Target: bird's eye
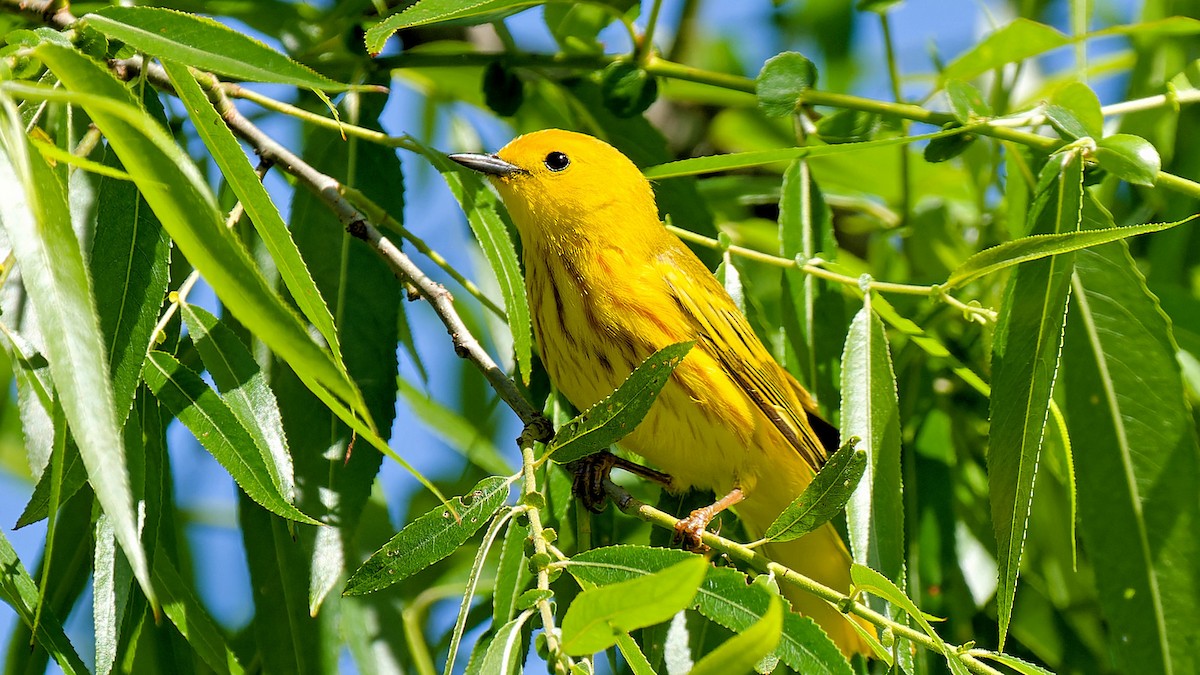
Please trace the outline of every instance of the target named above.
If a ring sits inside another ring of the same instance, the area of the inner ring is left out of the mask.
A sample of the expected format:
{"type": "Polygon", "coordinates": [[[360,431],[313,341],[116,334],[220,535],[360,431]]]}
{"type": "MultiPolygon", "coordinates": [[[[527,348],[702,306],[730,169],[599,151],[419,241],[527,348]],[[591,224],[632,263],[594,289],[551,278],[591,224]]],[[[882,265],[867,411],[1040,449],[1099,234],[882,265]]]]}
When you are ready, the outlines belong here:
{"type": "Polygon", "coordinates": [[[556,151],[550,153],[545,157],[544,162],[545,166],[552,171],[557,172],[564,170],[569,166],[570,160],[568,156],[561,152],[556,151]]]}

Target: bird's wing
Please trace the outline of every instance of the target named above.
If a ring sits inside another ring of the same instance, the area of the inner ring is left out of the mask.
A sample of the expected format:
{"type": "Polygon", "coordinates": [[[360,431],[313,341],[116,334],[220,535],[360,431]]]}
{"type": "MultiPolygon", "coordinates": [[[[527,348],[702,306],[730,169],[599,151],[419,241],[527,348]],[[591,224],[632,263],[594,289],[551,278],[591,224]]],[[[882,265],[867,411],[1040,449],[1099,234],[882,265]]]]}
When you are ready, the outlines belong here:
{"type": "Polygon", "coordinates": [[[681,244],[682,251],[670,251],[661,255],[658,262],[661,273],[682,313],[693,323],[699,346],[717,361],[728,375],[749,397],[801,456],[815,471],[825,464],[827,453],[810,424],[804,408],[792,387],[796,386],[772,357],[728,294],[702,264],[681,244]]]}

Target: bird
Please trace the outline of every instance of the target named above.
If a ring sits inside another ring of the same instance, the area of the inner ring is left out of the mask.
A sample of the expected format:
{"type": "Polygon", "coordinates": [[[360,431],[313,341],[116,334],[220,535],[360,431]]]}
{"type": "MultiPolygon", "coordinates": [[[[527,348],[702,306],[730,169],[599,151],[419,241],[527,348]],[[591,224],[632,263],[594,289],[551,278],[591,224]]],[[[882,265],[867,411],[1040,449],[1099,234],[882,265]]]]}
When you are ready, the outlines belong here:
{"type": "MultiPolygon", "coordinates": [[[[694,253],[660,221],[651,185],[632,161],[610,144],[587,134],[549,128],[519,136],[494,154],[460,153],[449,158],[486,176],[500,195],[522,242],[526,290],[539,354],[553,384],[577,409],[585,410],[615,390],[641,361],[667,345],[695,341],[642,421],[620,444],[670,476],[670,490],[707,489],[723,497],[685,518],[681,527],[697,537],[716,513],[731,506],[753,536],[759,536],[804,489],[828,457],[830,436],[835,450],[837,431],[818,417],[815,399],[773,358],[726,290],[694,253]]],[[[766,556],[838,591],[849,591],[851,557],[835,528],[829,523],[794,541],[765,544],[766,556]]],[[[846,656],[869,653],[868,643],[850,621],[873,633],[870,625],[799,589],[784,585],[784,593],[796,611],[815,620],[846,656]]]]}

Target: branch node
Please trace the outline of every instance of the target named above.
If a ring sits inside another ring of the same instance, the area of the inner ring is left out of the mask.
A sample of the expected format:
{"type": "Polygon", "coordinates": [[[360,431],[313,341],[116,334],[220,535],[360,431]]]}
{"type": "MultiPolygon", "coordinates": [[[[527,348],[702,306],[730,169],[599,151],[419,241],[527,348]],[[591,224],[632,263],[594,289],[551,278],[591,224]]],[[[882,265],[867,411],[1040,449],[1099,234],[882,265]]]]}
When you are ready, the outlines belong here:
{"type": "Polygon", "coordinates": [[[367,240],[368,236],[368,231],[367,222],[361,217],[350,222],[346,225],[346,229],[349,234],[354,237],[361,240],[367,240]]]}

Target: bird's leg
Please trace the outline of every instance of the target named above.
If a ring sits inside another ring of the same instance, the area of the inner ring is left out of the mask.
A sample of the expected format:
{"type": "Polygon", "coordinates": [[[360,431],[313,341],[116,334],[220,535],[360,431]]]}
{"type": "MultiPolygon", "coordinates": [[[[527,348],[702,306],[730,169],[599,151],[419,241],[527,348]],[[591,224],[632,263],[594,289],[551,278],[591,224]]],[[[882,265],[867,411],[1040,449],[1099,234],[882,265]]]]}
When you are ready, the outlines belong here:
{"type": "Polygon", "coordinates": [[[671,487],[671,477],[664,473],[653,470],[617,456],[606,450],[586,456],[573,462],[568,467],[574,474],[572,490],[575,496],[593,513],[601,513],[606,505],[607,494],[604,488],[604,481],[608,479],[613,468],[620,468],[634,474],[660,483],[665,487],[671,487]]]}
{"type": "Polygon", "coordinates": [[[734,487],[730,492],[712,504],[695,510],[686,518],[679,521],[675,526],[675,540],[681,542],[686,549],[696,551],[703,550],[702,535],[710,522],[719,513],[739,503],[744,500],[745,494],[740,487],[734,487]]]}

